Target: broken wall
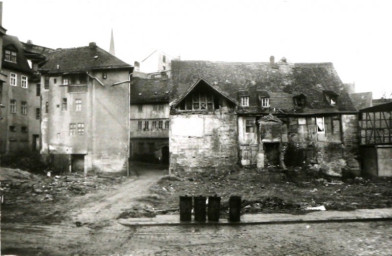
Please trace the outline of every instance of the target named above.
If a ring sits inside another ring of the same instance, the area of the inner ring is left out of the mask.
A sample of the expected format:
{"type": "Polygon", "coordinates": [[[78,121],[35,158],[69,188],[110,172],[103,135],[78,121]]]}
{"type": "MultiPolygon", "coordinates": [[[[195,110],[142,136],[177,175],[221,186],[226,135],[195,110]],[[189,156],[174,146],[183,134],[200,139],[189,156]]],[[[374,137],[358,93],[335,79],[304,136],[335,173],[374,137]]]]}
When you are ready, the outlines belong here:
{"type": "Polygon", "coordinates": [[[216,110],[212,113],[202,113],[172,114],[170,117],[170,134],[169,138],[170,156],[170,170],[177,172],[181,169],[188,171],[205,168],[231,166],[237,163],[238,159],[238,149],[237,118],[236,114],[224,108],[216,110]]]}

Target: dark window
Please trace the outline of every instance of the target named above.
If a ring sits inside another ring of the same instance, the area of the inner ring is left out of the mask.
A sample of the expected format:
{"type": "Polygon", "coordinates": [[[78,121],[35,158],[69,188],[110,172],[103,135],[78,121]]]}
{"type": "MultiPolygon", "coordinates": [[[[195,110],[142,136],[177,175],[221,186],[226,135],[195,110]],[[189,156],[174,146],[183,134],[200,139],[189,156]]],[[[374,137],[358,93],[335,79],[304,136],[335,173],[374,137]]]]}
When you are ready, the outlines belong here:
{"type": "Polygon", "coordinates": [[[140,153],[144,153],[144,143],[143,142],[139,142],[138,145],[139,154],[140,153]]]}
{"type": "Polygon", "coordinates": [[[4,60],[9,62],[16,63],[17,61],[17,53],[14,51],[9,50],[5,50],[4,60]]]}
{"type": "Polygon", "coordinates": [[[27,133],[28,131],[28,127],[26,126],[22,126],[21,129],[22,134],[23,133],[27,133]]]}
{"type": "Polygon", "coordinates": [[[155,152],[155,148],[154,143],[148,143],[149,151],[150,153],[154,153],[155,152]]]}
{"type": "Polygon", "coordinates": [[[49,104],[48,100],[45,104],[45,113],[48,113],[49,111],[49,104]]]}
{"type": "Polygon", "coordinates": [[[36,119],[39,120],[40,118],[40,108],[36,108],[36,119]]]}
{"type": "Polygon", "coordinates": [[[144,126],[144,130],[147,131],[149,130],[149,121],[145,121],[144,126]]]}
{"type": "Polygon", "coordinates": [[[158,127],[159,129],[163,129],[163,121],[159,121],[158,123],[158,127]]]}
{"type": "Polygon", "coordinates": [[[162,62],[165,63],[166,63],[166,56],[164,54],[162,57],[162,62]]]}
{"type": "Polygon", "coordinates": [[[9,130],[12,132],[16,132],[16,126],[9,126],[9,130]]]}
{"type": "Polygon", "coordinates": [[[85,84],[87,82],[87,78],[86,75],[82,74],[79,75],[79,80],[80,84],[85,84]]]}
{"type": "Polygon", "coordinates": [[[138,105],[138,111],[140,114],[143,110],[143,105],[138,105]]]}
{"type": "Polygon", "coordinates": [[[67,110],[67,98],[63,98],[62,101],[61,109],[63,110],[67,110]]]}
{"type": "MultiPolygon", "coordinates": [[[[206,111],[210,110],[214,110],[214,99],[212,95],[208,95],[204,93],[197,93],[197,92],[185,99],[185,103],[180,105],[180,109],[185,110],[206,111]]],[[[162,104],[162,110],[164,106],[162,104]]]]}
{"type": "Polygon", "coordinates": [[[41,85],[39,82],[36,86],[36,96],[40,96],[41,92],[41,85]]]}
{"type": "Polygon", "coordinates": [[[157,121],[152,121],[152,129],[157,129],[157,121]]]}
{"type": "Polygon", "coordinates": [[[54,84],[58,83],[57,82],[57,79],[56,78],[52,79],[54,80],[54,84]]]}
{"type": "Polygon", "coordinates": [[[292,99],[294,100],[294,105],[297,107],[301,107],[299,108],[305,107],[306,103],[306,97],[303,95],[298,95],[300,96],[296,96],[292,99]]]}
{"type": "Polygon", "coordinates": [[[138,130],[142,130],[142,121],[138,121],[138,130]]]}
{"type": "Polygon", "coordinates": [[[165,121],[165,129],[169,129],[169,121],[165,121]]]}
{"type": "Polygon", "coordinates": [[[49,77],[45,77],[44,82],[44,89],[49,89],[49,77]]]}

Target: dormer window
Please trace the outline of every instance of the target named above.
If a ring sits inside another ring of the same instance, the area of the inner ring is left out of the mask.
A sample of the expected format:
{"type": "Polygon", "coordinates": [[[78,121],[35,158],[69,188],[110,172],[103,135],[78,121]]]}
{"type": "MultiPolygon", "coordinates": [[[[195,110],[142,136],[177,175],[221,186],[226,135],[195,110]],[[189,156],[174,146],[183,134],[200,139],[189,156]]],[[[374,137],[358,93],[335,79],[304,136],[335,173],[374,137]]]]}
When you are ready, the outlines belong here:
{"type": "Polygon", "coordinates": [[[8,62],[17,63],[17,53],[14,51],[9,50],[5,50],[4,56],[4,60],[8,62]]]}
{"type": "Polygon", "coordinates": [[[296,107],[302,108],[305,107],[306,103],[306,96],[302,94],[301,94],[299,95],[298,95],[293,98],[295,108],[296,107]]]}
{"type": "Polygon", "coordinates": [[[69,79],[67,78],[63,78],[63,83],[61,84],[65,85],[69,85],[69,79]]]}
{"type": "Polygon", "coordinates": [[[267,98],[260,98],[261,107],[264,108],[266,108],[270,106],[270,102],[268,101],[271,99],[267,98]]]}
{"type": "Polygon", "coordinates": [[[324,95],[327,102],[330,106],[336,106],[338,96],[335,92],[331,91],[324,91],[324,95]]]}
{"type": "Polygon", "coordinates": [[[249,107],[249,96],[242,96],[241,99],[241,106],[244,107],[249,107]]]}
{"type": "Polygon", "coordinates": [[[270,106],[270,96],[268,92],[262,90],[257,92],[258,94],[259,103],[261,108],[269,108],[270,106]]]}

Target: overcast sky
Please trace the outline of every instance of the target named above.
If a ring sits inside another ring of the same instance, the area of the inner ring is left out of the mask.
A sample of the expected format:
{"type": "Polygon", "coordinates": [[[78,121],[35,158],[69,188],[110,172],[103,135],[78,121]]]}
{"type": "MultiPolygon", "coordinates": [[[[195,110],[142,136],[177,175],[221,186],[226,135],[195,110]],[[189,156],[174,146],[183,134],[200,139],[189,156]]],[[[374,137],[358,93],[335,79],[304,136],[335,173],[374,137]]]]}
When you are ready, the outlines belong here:
{"type": "Polygon", "coordinates": [[[110,30],[114,30],[116,56],[132,65],[135,60],[142,60],[153,51],[158,49],[172,56],[179,56],[185,60],[246,61],[269,62],[269,56],[274,55],[276,60],[286,57],[289,62],[333,62],[335,67],[343,82],[349,83],[356,82],[356,92],[373,91],[373,97],[381,97],[385,92],[387,97],[392,98],[392,64],[392,1],[386,0],[324,0],[155,0],[7,0],[3,0],[3,24],[8,34],[18,36],[21,41],[31,40],[36,44],[52,48],[64,48],[85,46],[94,41],[102,48],[109,50],[110,38],[110,30]]]}

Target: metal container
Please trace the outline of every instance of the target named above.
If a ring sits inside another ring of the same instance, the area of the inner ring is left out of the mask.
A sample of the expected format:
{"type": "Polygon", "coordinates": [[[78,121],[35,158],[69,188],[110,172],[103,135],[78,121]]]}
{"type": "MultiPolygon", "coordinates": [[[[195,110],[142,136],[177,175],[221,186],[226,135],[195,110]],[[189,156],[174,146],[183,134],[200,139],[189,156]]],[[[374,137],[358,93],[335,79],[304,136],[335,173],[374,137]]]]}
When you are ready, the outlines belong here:
{"type": "Polygon", "coordinates": [[[221,197],[215,196],[210,196],[208,199],[208,220],[211,221],[219,221],[220,213],[220,207],[221,197]]]}
{"type": "Polygon", "coordinates": [[[201,222],[205,222],[206,220],[206,197],[202,196],[197,196],[199,197],[194,197],[194,207],[195,221],[201,222]]]}
{"type": "Polygon", "coordinates": [[[192,197],[185,196],[181,196],[179,197],[180,203],[179,202],[180,214],[180,221],[191,221],[192,215],[192,197]]]}
{"type": "Polygon", "coordinates": [[[241,207],[241,197],[239,196],[231,196],[229,200],[229,221],[232,222],[238,222],[240,221],[241,207]]]}

